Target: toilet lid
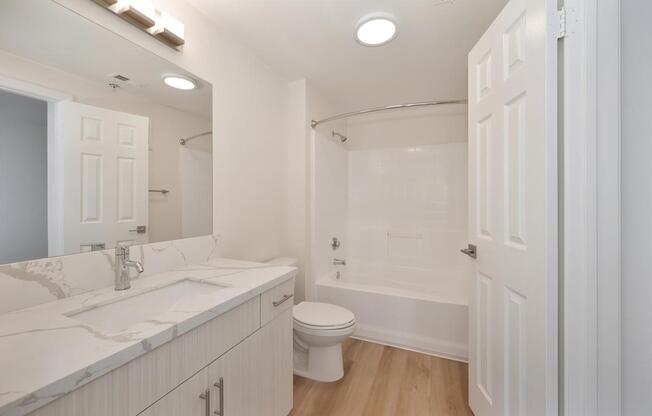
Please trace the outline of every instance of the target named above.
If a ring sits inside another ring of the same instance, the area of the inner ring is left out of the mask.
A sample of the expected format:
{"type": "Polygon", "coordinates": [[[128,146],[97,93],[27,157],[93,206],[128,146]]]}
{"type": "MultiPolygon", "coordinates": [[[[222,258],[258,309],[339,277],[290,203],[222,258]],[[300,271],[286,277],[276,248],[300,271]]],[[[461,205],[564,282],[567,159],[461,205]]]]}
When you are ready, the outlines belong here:
{"type": "Polygon", "coordinates": [[[293,307],[293,315],[295,320],[302,324],[315,327],[339,327],[344,326],[353,322],[355,318],[354,314],[347,309],[339,306],[325,303],[313,302],[302,302],[293,307]]]}

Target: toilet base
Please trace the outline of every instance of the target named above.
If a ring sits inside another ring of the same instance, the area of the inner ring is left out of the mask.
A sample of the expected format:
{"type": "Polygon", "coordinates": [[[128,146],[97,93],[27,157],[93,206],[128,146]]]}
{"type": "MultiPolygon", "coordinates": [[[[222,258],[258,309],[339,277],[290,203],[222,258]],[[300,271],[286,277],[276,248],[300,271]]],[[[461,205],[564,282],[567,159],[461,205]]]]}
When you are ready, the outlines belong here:
{"type": "Polygon", "coordinates": [[[342,343],[324,347],[311,346],[307,352],[295,344],[294,356],[294,374],[313,380],[323,382],[333,382],[342,378],[344,374],[342,354],[342,343]]]}

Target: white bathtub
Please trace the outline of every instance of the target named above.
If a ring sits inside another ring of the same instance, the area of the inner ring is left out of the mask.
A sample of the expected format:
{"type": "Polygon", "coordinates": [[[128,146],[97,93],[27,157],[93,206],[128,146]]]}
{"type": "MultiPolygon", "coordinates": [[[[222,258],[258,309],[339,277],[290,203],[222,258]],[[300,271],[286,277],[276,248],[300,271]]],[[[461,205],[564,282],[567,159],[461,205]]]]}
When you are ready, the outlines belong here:
{"type": "Polygon", "coordinates": [[[400,279],[394,279],[385,272],[371,277],[360,274],[347,274],[342,269],[338,280],[335,271],[316,282],[316,296],[319,301],[340,305],[349,309],[355,314],[357,323],[354,338],[362,339],[461,361],[467,361],[468,353],[468,283],[451,277],[439,276],[430,280],[427,288],[417,283],[423,280],[423,276],[417,276],[412,272],[401,271],[400,279]]]}

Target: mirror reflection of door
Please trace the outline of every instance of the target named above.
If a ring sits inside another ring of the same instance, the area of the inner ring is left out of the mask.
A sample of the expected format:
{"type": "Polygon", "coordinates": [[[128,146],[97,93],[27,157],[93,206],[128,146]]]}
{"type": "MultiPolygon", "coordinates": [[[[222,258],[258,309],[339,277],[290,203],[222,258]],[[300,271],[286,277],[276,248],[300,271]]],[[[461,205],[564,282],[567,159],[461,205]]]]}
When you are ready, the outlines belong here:
{"type": "Polygon", "coordinates": [[[50,252],[75,253],[147,242],[148,206],[148,163],[149,119],[145,117],[67,101],[54,105],[54,123],[58,128],[50,145],[51,151],[50,160],[54,166],[50,170],[50,192],[54,197],[50,207],[50,252]]]}

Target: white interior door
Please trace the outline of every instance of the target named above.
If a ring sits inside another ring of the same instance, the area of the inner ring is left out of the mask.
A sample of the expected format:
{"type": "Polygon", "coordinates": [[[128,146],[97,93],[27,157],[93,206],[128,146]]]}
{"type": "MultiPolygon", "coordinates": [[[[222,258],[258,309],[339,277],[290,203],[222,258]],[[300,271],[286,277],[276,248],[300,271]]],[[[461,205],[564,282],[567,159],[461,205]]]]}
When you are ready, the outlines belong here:
{"type": "Polygon", "coordinates": [[[476,416],[515,416],[556,414],[557,358],[557,196],[556,125],[557,97],[556,61],[557,39],[551,22],[556,15],[556,0],[511,0],[469,54],[469,240],[477,246],[476,270],[470,305],[469,401],[476,416]]]}
{"type": "Polygon", "coordinates": [[[149,120],[145,117],[67,101],[54,105],[56,132],[53,142],[49,144],[50,162],[55,164],[50,171],[51,181],[49,185],[50,191],[61,196],[51,198],[51,219],[55,220],[50,225],[51,241],[66,254],[87,251],[102,244],[107,248],[147,242],[148,206],[148,152],[149,120]],[[145,226],[145,232],[138,232],[137,226],[145,226]]]}

